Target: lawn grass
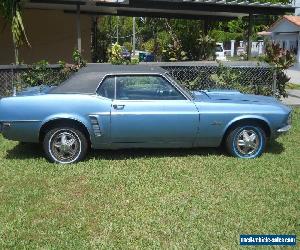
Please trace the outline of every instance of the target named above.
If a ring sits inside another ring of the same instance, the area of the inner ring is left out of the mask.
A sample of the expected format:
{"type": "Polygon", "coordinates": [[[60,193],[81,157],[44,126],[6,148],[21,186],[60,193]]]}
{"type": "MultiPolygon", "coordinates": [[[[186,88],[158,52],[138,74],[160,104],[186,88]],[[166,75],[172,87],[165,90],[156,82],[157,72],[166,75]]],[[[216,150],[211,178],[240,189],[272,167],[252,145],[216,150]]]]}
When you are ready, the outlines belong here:
{"type": "Polygon", "coordinates": [[[32,249],[36,248],[53,249],[93,249],[97,248],[134,249],[148,248],[195,249],[239,249],[239,234],[295,234],[299,237],[300,215],[299,189],[300,183],[299,173],[300,161],[300,109],[295,111],[293,130],[283,137],[272,143],[267,152],[261,158],[253,160],[242,160],[232,158],[215,149],[170,150],[140,150],[100,151],[92,152],[87,161],[72,166],[52,165],[44,159],[40,147],[10,142],[0,136],[0,249],[32,249]]]}
{"type": "Polygon", "coordinates": [[[300,88],[300,84],[288,83],[286,87],[286,89],[292,89],[299,90],[300,88]]]}

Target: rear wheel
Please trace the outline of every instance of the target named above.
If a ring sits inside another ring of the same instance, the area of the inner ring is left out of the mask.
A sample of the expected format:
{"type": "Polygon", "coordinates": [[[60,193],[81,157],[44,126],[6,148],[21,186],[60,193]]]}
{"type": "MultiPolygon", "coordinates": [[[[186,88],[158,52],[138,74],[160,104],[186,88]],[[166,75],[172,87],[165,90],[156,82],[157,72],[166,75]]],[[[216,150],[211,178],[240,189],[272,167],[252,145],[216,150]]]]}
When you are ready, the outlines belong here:
{"type": "Polygon", "coordinates": [[[226,147],[228,152],[233,156],[239,158],[246,158],[250,159],[252,158],[256,158],[262,155],[265,150],[266,146],[266,135],[264,131],[260,126],[256,125],[245,125],[236,127],[230,131],[226,139],[226,147]]]}
{"type": "Polygon", "coordinates": [[[84,159],[87,153],[88,149],[88,143],[87,139],[83,133],[77,128],[73,127],[58,127],[60,128],[55,128],[48,131],[45,136],[43,141],[43,145],[44,151],[47,157],[50,161],[55,163],[66,164],[75,163],[80,161],[84,159]]]}

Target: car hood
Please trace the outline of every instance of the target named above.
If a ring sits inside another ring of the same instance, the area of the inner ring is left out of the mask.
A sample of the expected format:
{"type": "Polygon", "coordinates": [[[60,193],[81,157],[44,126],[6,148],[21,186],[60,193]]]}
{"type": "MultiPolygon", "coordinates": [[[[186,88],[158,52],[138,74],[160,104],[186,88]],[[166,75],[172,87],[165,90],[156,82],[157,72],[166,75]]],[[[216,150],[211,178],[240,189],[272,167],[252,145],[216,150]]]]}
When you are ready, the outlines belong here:
{"type": "Polygon", "coordinates": [[[39,85],[41,86],[29,87],[24,89],[24,90],[17,92],[16,96],[29,96],[42,95],[46,94],[52,89],[56,87],[57,86],[39,85]]]}
{"type": "Polygon", "coordinates": [[[240,103],[251,104],[282,104],[276,99],[277,98],[264,96],[247,94],[242,94],[241,92],[234,90],[209,90],[205,91],[193,91],[193,92],[195,96],[195,101],[206,101],[222,103],[240,103]]]}

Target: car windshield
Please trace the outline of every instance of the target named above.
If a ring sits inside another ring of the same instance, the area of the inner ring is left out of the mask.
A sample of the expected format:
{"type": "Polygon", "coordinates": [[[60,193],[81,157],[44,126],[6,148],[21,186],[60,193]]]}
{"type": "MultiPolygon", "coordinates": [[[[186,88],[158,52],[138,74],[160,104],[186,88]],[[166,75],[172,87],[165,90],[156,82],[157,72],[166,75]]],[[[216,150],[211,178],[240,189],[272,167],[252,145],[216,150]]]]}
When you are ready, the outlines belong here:
{"type": "Polygon", "coordinates": [[[187,88],[187,87],[182,84],[177,80],[172,77],[169,73],[166,73],[167,77],[168,75],[169,80],[170,80],[181,89],[188,95],[193,99],[195,98],[195,97],[194,93],[187,88]]]}

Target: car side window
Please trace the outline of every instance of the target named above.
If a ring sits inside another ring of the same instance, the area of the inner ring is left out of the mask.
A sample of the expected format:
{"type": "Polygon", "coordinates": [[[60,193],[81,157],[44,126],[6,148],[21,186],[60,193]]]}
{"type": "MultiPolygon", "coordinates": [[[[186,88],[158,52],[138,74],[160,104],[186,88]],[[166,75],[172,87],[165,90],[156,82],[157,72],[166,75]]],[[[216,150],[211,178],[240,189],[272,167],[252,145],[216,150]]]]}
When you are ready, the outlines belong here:
{"type": "Polygon", "coordinates": [[[115,95],[115,77],[113,76],[109,76],[104,79],[97,91],[97,94],[103,97],[105,97],[109,99],[114,99],[115,95]]]}
{"type": "Polygon", "coordinates": [[[123,100],[185,100],[186,98],[173,86],[166,80],[160,76],[148,76],[144,75],[138,76],[130,75],[128,76],[117,76],[116,87],[116,99],[123,100]]]}

